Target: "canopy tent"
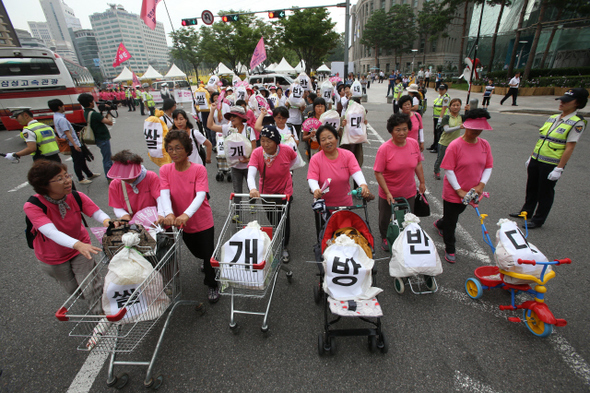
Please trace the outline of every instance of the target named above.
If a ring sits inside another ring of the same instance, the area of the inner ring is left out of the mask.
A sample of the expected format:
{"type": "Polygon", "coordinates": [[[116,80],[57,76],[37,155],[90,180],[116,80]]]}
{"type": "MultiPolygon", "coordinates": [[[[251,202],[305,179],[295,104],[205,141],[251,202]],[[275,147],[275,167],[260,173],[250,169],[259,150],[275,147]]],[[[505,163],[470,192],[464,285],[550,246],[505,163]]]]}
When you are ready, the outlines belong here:
{"type": "Polygon", "coordinates": [[[145,80],[160,79],[164,77],[158,72],[150,65],[146,71],[143,75],[143,76],[138,79],[142,80],[145,80]]]}
{"type": "Polygon", "coordinates": [[[298,72],[286,61],[287,60],[283,57],[280,63],[275,67],[273,71],[276,73],[291,74],[298,72]]]}
{"type": "Polygon", "coordinates": [[[133,74],[125,65],[124,68],[122,72],[112,81],[116,82],[120,82],[133,80],[133,74]]]}
{"type": "Polygon", "coordinates": [[[174,63],[168,72],[165,76],[165,78],[186,78],[186,74],[182,71],[181,71],[174,63]]]}
{"type": "Polygon", "coordinates": [[[214,74],[218,75],[229,74],[234,74],[233,71],[226,66],[221,62],[220,62],[214,72],[214,74]]]}
{"type": "Polygon", "coordinates": [[[277,66],[277,64],[275,63],[273,63],[267,67],[266,70],[270,71],[274,71],[277,66]]]}
{"type": "Polygon", "coordinates": [[[242,63],[240,61],[237,66],[237,70],[238,74],[246,74],[248,72],[248,68],[244,65],[240,64],[242,63]]]}
{"type": "Polygon", "coordinates": [[[305,63],[302,59],[299,64],[295,67],[295,71],[298,73],[305,72],[305,63]]]}
{"type": "Polygon", "coordinates": [[[323,65],[319,67],[316,71],[319,72],[331,72],[331,69],[324,64],[323,65]]]}

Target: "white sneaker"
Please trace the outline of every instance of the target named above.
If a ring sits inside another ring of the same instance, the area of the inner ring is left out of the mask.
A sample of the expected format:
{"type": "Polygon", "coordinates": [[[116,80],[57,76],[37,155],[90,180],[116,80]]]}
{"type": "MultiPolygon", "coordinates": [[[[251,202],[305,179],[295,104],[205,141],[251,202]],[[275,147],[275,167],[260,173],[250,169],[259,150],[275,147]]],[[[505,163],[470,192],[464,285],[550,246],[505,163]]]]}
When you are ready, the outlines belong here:
{"type": "Polygon", "coordinates": [[[93,175],[89,177],[91,178],[89,179],[93,179],[98,177],[102,175],[99,173],[93,173],[93,175]]]}
{"type": "Polygon", "coordinates": [[[85,185],[93,183],[91,182],[93,181],[88,179],[84,179],[80,181],[79,180],[79,184],[85,185]]]}

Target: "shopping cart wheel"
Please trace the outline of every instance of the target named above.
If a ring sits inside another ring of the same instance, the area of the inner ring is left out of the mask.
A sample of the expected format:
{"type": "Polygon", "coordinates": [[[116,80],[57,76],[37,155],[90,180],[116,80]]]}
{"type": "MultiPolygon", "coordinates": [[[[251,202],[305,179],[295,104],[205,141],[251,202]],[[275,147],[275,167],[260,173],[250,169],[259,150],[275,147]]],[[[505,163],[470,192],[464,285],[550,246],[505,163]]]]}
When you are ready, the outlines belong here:
{"type": "Polygon", "coordinates": [[[290,271],[286,273],[286,276],[289,283],[292,283],[293,277],[293,273],[294,272],[290,271]]]}
{"type": "Polygon", "coordinates": [[[401,295],[402,294],[403,294],[405,290],[405,286],[402,278],[396,277],[394,279],[394,288],[397,293],[401,295]]]}
{"type": "Polygon", "coordinates": [[[236,323],[235,322],[232,326],[231,322],[229,325],[230,329],[231,330],[233,334],[238,334],[240,330],[240,325],[239,325],[236,323]]]}
{"type": "Polygon", "coordinates": [[[380,338],[377,343],[377,346],[383,354],[386,354],[388,351],[388,343],[385,336],[383,332],[381,332],[380,337],[380,338]]]}
{"type": "Polygon", "coordinates": [[[144,381],[144,387],[148,389],[157,390],[160,388],[163,382],[163,377],[162,375],[158,375],[155,379],[153,378],[152,377],[148,383],[145,383],[144,381]]]}
{"type": "Polygon", "coordinates": [[[321,287],[321,283],[319,284],[314,286],[313,290],[314,300],[316,304],[319,304],[321,301],[323,293],[323,291],[321,287]]]}
{"type": "Polygon", "coordinates": [[[264,326],[261,327],[261,332],[265,334],[268,333],[269,329],[268,325],[264,326]]]}
{"type": "Polygon", "coordinates": [[[368,338],[368,346],[371,353],[374,353],[377,349],[377,337],[374,335],[369,335],[368,338]]]}
{"type": "Polygon", "coordinates": [[[123,373],[123,374],[114,377],[112,381],[107,381],[107,386],[109,387],[113,387],[119,390],[125,387],[129,380],[129,377],[127,373],[123,373]]]}

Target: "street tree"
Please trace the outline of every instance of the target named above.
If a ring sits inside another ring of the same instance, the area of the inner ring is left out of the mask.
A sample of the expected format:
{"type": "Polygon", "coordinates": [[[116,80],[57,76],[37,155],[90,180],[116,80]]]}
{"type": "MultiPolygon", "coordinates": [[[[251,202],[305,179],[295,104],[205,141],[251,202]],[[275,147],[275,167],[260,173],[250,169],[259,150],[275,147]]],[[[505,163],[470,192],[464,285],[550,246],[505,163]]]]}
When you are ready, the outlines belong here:
{"type": "Polygon", "coordinates": [[[486,5],[493,6],[500,5],[500,9],[497,21],[494,32],[492,38],[490,57],[490,60],[488,66],[488,72],[491,72],[493,67],[495,54],[496,44],[499,28],[501,23],[502,17],[505,7],[510,7],[512,4],[511,0],[488,0],[486,5]]]}
{"type": "Polygon", "coordinates": [[[392,34],[390,23],[390,19],[385,11],[381,9],[377,9],[369,18],[366,23],[362,32],[361,44],[374,50],[375,60],[375,67],[379,67],[379,62],[378,57],[379,53],[379,49],[387,49],[389,43],[391,42],[392,34]]]}
{"type": "Polygon", "coordinates": [[[413,48],[417,36],[416,29],[416,17],[412,8],[406,4],[400,5],[395,3],[388,12],[389,26],[392,32],[390,38],[389,43],[385,48],[394,50],[394,57],[396,64],[398,54],[401,62],[401,55],[413,48]]]}
{"type": "Polygon", "coordinates": [[[539,15],[532,44],[530,50],[529,54],[522,79],[527,80],[529,76],[535,56],[536,50],[539,40],[540,35],[542,30],[542,23],[544,19],[544,16],[548,6],[549,0],[541,0],[539,15]]]}
{"type": "Polygon", "coordinates": [[[339,38],[337,42],[337,46],[330,52],[324,62],[341,61],[344,59],[345,45],[345,32],[341,33],[339,38]]]}
{"type": "Polygon", "coordinates": [[[198,67],[200,63],[200,54],[198,51],[200,40],[198,31],[194,29],[186,27],[184,27],[170,33],[171,39],[172,37],[173,45],[169,55],[174,59],[180,60],[180,64],[190,64],[198,76],[198,67]]]}
{"type": "Polygon", "coordinates": [[[419,38],[425,41],[425,45],[423,53],[423,59],[422,63],[426,63],[426,59],[427,43],[431,43],[439,39],[448,37],[448,33],[446,31],[448,27],[450,18],[452,17],[452,12],[441,3],[439,3],[435,0],[428,0],[423,3],[423,7],[418,13],[417,18],[417,22],[419,38]]]}
{"type": "Polygon", "coordinates": [[[469,20],[468,15],[469,10],[469,6],[475,4],[482,4],[485,0],[445,0],[443,4],[447,5],[453,14],[459,9],[463,7],[461,19],[462,31],[460,43],[459,58],[458,69],[462,69],[464,64],[464,57],[465,39],[467,35],[467,28],[469,20]]]}
{"type": "Polygon", "coordinates": [[[336,23],[330,18],[326,8],[310,8],[312,9],[297,10],[290,16],[280,21],[284,27],[283,45],[296,53],[300,60],[304,60],[307,73],[320,66],[327,56],[338,44],[339,34],[333,30],[336,23]]]}
{"type": "Polygon", "coordinates": [[[508,69],[508,77],[512,76],[514,71],[514,65],[517,51],[520,39],[521,32],[524,19],[528,5],[529,0],[523,0],[522,6],[517,27],[513,46],[509,64],[508,69]]]}

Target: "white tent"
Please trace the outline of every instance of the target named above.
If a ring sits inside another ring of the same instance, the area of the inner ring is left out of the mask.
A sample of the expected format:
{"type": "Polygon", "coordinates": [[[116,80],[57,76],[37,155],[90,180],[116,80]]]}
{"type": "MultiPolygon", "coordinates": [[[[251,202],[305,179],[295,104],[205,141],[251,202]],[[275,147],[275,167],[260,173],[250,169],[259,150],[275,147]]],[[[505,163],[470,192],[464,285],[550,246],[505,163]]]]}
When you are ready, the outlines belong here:
{"type": "Polygon", "coordinates": [[[316,71],[319,72],[331,72],[331,69],[324,64],[323,65],[319,67],[316,71]]]}
{"type": "Polygon", "coordinates": [[[165,78],[185,78],[186,76],[186,74],[179,69],[174,63],[168,72],[165,76],[165,78]]]}
{"type": "Polygon", "coordinates": [[[275,63],[273,63],[267,67],[266,70],[273,71],[274,71],[274,70],[277,66],[277,64],[275,63]]]}
{"type": "Polygon", "coordinates": [[[273,71],[276,73],[291,74],[298,72],[286,61],[287,60],[283,57],[280,63],[275,67],[273,71]]]}
{"type": "Polygon", "coordinates": [[[120,82],[133,80],[133,74],[125,65],[124,68],[122,72],[112,81],[116,82],[120,82]]]}
{"type": "Polygon", "coordinates": [[[242,63],[240,61],[237,66],[237,70],[239,74],[244,73],[244,74],[248,72],[248,68],[244,65],[240,64],[242,63]]]}
{"type": "Polygon", "coordinates": [[[295,71],[298,73],[305,72],[305,63],[302,59],[299,64],[295,67],[295,71]]]}
{"type": "Polygon", "coordinates": [[[160,79],[164,77],[158,72],[150,65],[146,71],[141,78],[138,79],[143,80],[145,80],[160,79]]]}
{"type": "Polygon", "coordinates": [[[233,71],[231,70],[226,66],[222,63],[220,62],[215,70],[214,74],[219,75],[229,74],[233,74],[233,71]]]}

